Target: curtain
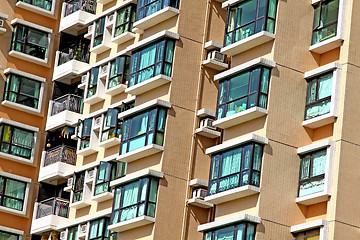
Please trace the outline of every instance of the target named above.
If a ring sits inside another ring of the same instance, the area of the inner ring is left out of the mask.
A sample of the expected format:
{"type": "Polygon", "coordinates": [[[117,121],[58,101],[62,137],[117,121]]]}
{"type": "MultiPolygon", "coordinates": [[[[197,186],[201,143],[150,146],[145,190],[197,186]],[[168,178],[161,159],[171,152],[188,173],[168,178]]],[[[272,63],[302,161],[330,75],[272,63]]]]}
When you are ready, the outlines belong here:
{"type": "Polygon", "coordinates": [[[253,159],[254,157],[253,164],[253,169],[259,171],[261,170],[261,163],[262,151],[262,147],[259,145],[255,144],[254,151],[254,155],[253,159]]]}
{"type": "Polygon", "coordinates": [[[214,240],[233,240],[234,238],[234,226],[230,226],[232,227],[223,228],[215,231],[214,234],[214,240]]]}
{"type": "Polygon", "coordinates": [[[277,7],[276,1],[278,0],[270,0],[269,4],[269,8],[268,15],[269,17],[274,18],[276,17],[276,5],[277,7]]]}
{"type": "Polygon", "coordinates": [[[158,45],[154,44],[156,45],[151,45],[151,46],[145,49],[140,52],[140,57],[139,62],[140,60],[139,67],[138,78],[137,83],[140,83],[144,81],[153,77],[154,69],[153,67],[149,67],[155,63],[156,53],[156,46],[158,45]]]}
{"type": "Polygon", "coordinates": [[[24,200],[25,191],[26,185],[26,183],[25,183],[10,179],[7,179],[6,181],[4,197],[4,206],[15,209],[20,210],[24,209],[23,208],[23,201],[12,199],[5,197],[7,196],[19,199],[24,200]]]}
{"type": "Polygon", "coordinates": [[[320,175],[325,173],[326,155],[326,150],[319,152],[314,154],[313,157],[313,162],[311,174],[311,177],[320,175]]]}
{"type": "Polygon", "coordinates": [[[237,149],[233,150],[222,154],[222,164],[220,172],[220,177],[222,177],[238,172],[240,172],[242,147],[237,149]]]}
{"type": "Polygon", "coordinates": [[[331,96],[332,86],[332,73],[331,73],[319,79],[319,86],[318,99],[321,99],[326,97],[331,96]]]}
{"type": "Polygon", "coordinates": [[[246,240],[254,240],[255,232],[255,225],[250,223],[247,224],[246,240]]]}
{"type": "Polygon", "coordinates": [[[31,156],[31,152],[33,147],[34,141],[34,133],[25,131],[15,128],[14,128],[13,132],[13,136],[12,141],[14,145],[12,146],[11,152],[16,155],[22,156],[28,158],[32,157],[31,156]],[[24,148],[20,146],[14,146],[15,145],[21,145],[26,147],[28,148],[24,148]]]}
{"type": "Polygon", "coordinates": [[[245,229],[243,228],[245,228],[245,224],[241,224],[237,225],[237,239],[235,240],[243,240],[243,233],[245,229]]]}
{"type": "Polygon", "coordinates": [[[164,130],[165,126],[166,112],[166,110],[164,109],[160,109],[159,111],[158,122],[157,126],[157,130],[164,131],[165,129],[164,130]]]}
{"type": "Polygon", "coordinates": [[[150,131],[154,130],[155,126],[156,113],[156,109],[155,109],[151,111],[150,114],[149,127],[148,131],[150,131]]]}
{"type": "Polygon", "coordinates": [[[141,120],[141,127],[139,133],[140,134],[146,133],[147,132],[148,118],[148,113],[146,113],[146,114],[141,120]]]}
{"type": "Polygon", "coordinates": [[[316,94],[317,84],[317,80],[314,80],[308,83],[307,103],[311,103],[315,101],[316,101],[316,94]]]}
{"type": "Polygon", "coordinates": [[[117,223],[119,219],[119,212],[121,197],[121,193],[122,189],[121,187],[116,189],[115,188],[114,201],[112,216],[112,224],[117,223]]]}
{"type": "Polygon", "coordinates": [[[139,182],[137,181],[135,182],[124,186],[124,193],[122,203],[122,207],[126,209],[124,209],[122,210],[120,218],[120,221],[123,221],[137,217],[136,216],[137,206],[133,206],[128,208],[125,207],[127,207],[136,203],[137,203],[137,199],[139,188],[139,182]]]}
{"type": "Polygon", "coordinates": [[[309,166],[310,168],[310,155],[305,156],[302,160],[301,165],[300,176],[300,180],[303,180],[308,178],[309,176],[310,170],[309,166]]]}
{"type": "MultiPolygon", "coordinates": [[[[10,83],[9,90],[14,92],[18,92],[19,88],[20,80],[19,82],[19,77],[16,75],[12,75],[10,83]]],[[[17,94],[13,93],[9,93],[9,99],[7,100],[14,102],[16,102],[17,96],[17,94]]]]}
{"type": "Polygon", "coordinates": [[[99,221],[93,221],[95,222],[91,222],[89,237],[89,239],[92,239],[97,237],[97,236],[99,221]]]}
{"type": "Polygon", "coordinates": [[[268,93],[268,88],[270,76],[270,70],[266,68],[263,68],[261,79],[261,86],[260,91],[263,93],[268,93]]]}

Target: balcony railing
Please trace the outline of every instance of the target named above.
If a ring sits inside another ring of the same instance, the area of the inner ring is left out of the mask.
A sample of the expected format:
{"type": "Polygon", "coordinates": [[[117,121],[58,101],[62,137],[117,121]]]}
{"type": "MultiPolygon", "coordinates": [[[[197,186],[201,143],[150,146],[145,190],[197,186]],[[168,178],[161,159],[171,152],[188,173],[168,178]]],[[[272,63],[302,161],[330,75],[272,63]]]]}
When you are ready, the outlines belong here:
{"type": "Polygon", "coordinates": [[[76,163],[76,148],[71,147],[63,145],[59,146],[58,146],[47,151],[46,154],[44,163],[44,167],[48,166],[57,162],[61,162],[76,166],[75,165],[76,163]]]}
{"type": "Polygon", "coordinates": [[[74,1],[70,1],[65,4],[65,12],[64,17],[65,17],[79,10],[82,10],[90,13],[95,14],[96,10],[96,0],[72,0],[74,1]]]}
{"type": "Polygon", "coordinates": [[[60,97],[54,100],[52,108],[51,116],[55,115],[63,111],[68,110],[77,113],[81,113],[82,109],[82,97],[72,94],[67,94],[65,95],[60,97]]]}
{"type": "Polygon", "coordinates": [[[72,60],[75,60],[87,63],[89,63],[90,54],[89,50],[89,46],[86,44],[82,44],[84,45],[73,45],[67,48],[60,51],[58,66],[62,65],[63,64],[72,60]]]}
{"type": "Polygon", "coordinates": [[[64,199],[58,198],[52,197],[54,198],[47,199],[43,201],[38,203],[38,206],[36,216],[37,219],[50,215],[54,215],[66,218],[68,218],[69,206],[69,201],[64,199]]]}

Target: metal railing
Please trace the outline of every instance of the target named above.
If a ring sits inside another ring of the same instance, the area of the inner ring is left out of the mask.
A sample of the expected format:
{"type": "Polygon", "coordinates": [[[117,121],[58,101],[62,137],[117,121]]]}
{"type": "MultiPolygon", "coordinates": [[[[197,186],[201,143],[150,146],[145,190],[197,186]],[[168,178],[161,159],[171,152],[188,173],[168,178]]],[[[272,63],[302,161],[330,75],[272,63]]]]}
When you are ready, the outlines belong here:
{"type": "Polygon", "coordinates": [[[79,10],[82,10],[90,13],[95,14],[96,10],[96,0],[74,0],[65,3],[65,12],[64,17],[65,17],[79,10]]]}
{"type": "Polygon", "coordinates": [[[60,51],[59,54],[58,66],[62,65],[63,64],[72,60],[75,60],[87,63],[89,63],[90,53],[88,44],[84,44],[80,45],[73,45],[67,48],[60,51]]]}
{"type": "Polygon", "coordinates": [[[76,163],[76,148],[71,147],[63,145],[52,148],[52,149],[46,151],[46,154],[44,162],[44,167],[48,166],[57,162],[61,162],[76,166],[75,165],[76,163]]]}
{"type": "Polygon", "coordinates": [[[65,95],[60,97],[54,100],[52,107],[51,116],[55,115],[65,110],[68,110],[77,113],[81,113],[82,109],[82,97],[72,94],[67,94],[65,95]]]}
{"type": "Polygon", "coordinates": [[[38,203],[38,206],[36,216],[37,219],[50,215],[54,215],[66,218],[68,218],[69,206],[69,201],[64,199],[58,198],[52,197],[54,198],[47,199],[38,203]]]}

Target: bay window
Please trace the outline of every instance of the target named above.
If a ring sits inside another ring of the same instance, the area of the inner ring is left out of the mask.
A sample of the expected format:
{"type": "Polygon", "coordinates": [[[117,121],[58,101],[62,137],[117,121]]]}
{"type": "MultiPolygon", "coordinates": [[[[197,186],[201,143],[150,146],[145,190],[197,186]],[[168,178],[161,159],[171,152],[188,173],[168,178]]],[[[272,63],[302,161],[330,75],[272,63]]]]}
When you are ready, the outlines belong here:
{"type": "Polygon", "coordinates": [[[95,47],[99,45],[103,42],[104,35],[105,23],[105,17],[103,17],[101,18],[95,22],[95,31],[94,38],[93,47],[95,47]]]}
{"type": "Polygon", "coordinates": [[[203,240],[221,240],[219,239],[228,240],[255,240],[256,224],[249,222],[241,222],[241,223],[234,225],[221,228],[210,231],[204,233],[204,237],[203,240]]]}
{"type": "Polygon", "coordinates": [[[126,163],[122,162],[101,162],[98,168],[95,183],[95,190],[94,195],[97,195],[111,190],[110,185],[110,181],[117,179],[124,176],[126,172],[126,163]]]}
{"type": "Polygon", "coordinates": [[[73,192],[73,201],[71,202],[75,203],[82,200],[83,198],[84,183],[85,175],[85,171],[79,173],[76,173],[74,176],[74,183],[72,188],[73,192]]]}
{"type": "Polygon", "coordinates": [[[317,229],[306,230],[308,231],[301,232],[294,234],[294,240],[316,240],[320,239],[320,228],[315,228],[317,229]]]}
{"type": "Polygon", "coordinates": [[[79,119],[77,134],[80,140],[80,150],[83,149],[88,148],[90,145],[90,140],[92,129],[92,118],[88,118],[90,119],[80,120],[79,119]]]}
{"type": "Polygon", "coordinates": [[[105,115],[104,114],[104,119],[102,129],[101,137],[101,141],[105,141],[112,138],[117,137],[119,137],[121,129],[121,124],[122,122],[118,120],[118,116],[119,110],[117,109],[109,109],[105,115]]]}
{"type": "Polygon", "coordinates": [[[31,158],[35,142],[34,141],[34,132],[5,124],[0,124],[0,151],[6,153],[25,158],[29,159],[31,158]]]}
{"type": "Polygon", "coordinates": [[[43,59],[47,59],[48,38],[49,34],[40,30],[35,29],[21,24],[16,24],[14,27],[11,46],[11,50],[13,50],[30,55],[37,58],[43,59]]]}
{"type": "Polygon", "coordinates": [[[4,100],[6,100],[23,105],[33,108],[37,109],[39,105],[40,91],[42,83],[16,74],[9,74],[6,79],[4,95],[4,100]]]}
{"type": "Polygon", "coordinates": [[[89,240],[115,240],[117,239],[117,235],[107,229],[107,228],[109,224],[109,218],[102,218],[90,222],[90,225],[89,240]]]}
{"type": "Polygon", "coordinates": [[[110,72],[108,84],[107,88],[110,89],[121,84],[127,84],[129,72],[130,58],[129,56],[122,56],[118,57],[110,63],[110,72]]]}
{"type": "Polygon", "coordinates": [[[326,73],[315,78],[309,80],[307,86],[307,95],[305,113],[305,120],[320,116],[330,112],[331,102],[332,83],[333,77],[333,72],[329,72],[331,73],[326,73]]]}
{"type": "Polygon", "coordinates": [[[269,68],[263,66],[260,66],[244,71],[238,74],[220,82],[219,87],[217,110],[217,119],[227,117],[245,110],[257,106],[266,109],[267,107],[268,92],[269,88],[270,72],[271,72],[269,68]]]}
{"type": "Polygon", "coordinates": [[[166,39],[157,42],[153,44],[146,46],[143,48],[134,52],[131,56],[130,71],[130,78],[128,86],[130,87],[140,83],[158,75],[163,74],[167,76],[171,76],[172,68],[172,64],[175,44],[174,40],[166,39]]]}
{"type": "Polygon", "coordinates": [[[133,27],[133,24],[135,20],[136,14],[136,5],[132,4],[118,10],[117,12],[117,16],[115,26],[114,37],[116,37],[126,32],[131,32],[133,27]]]}
{"type": "Polygon", "coordinates": [[[122,137],[120,150],[120,154],[124,154],[128,152],[132,151],[151,144],[163,145],[165,126],[166,116],[167,110],[163,108],[153,108],[155,109],[148,110],[135,116],[130,117],[124,119],[122,130],[122,137]]]}
{"type": "Polygon", "coordinates": [[[323,191],[325,184],[325,174],[326,158],[327,150],[323,149],[317,151],[306,154],[301,157],[300,171],[299,184],[299,197],[323,191]]]}
{"type": "Polygon", "coordinates": [[[19,235],[17,234],[7,232],[3,231],[0,230],[0,239],[11,240],[19,240],[19,235]]]}
{"type": "Polygon", "coordinates": [[[158,178],[149,177],[145,177],[118,187],[115,189],[115,193],[111,218],[111,224],[121,222],[145,215],[148,216],[155,217],[155,209],[156,205],[157,193],[159,182],[158,178]]]}
{"type": "Polygon", "coordinates": [[[0,205],[9,208],[21,211],[23,211],[24,208],[25,194],[27,183],[13,179],[2,176],[0,176],[0,205]]]}
{"type": "Polygon", "coordinates": [[[179,0],[142,0],[137,3],[137,17],[136,19],[137,21],[151,15],[152,14],[164,8],[169,6],[170,7],[178,8],[179,2],[179,0]]]}
{"type": "Polygon", "coordinates": [[[95,95],[97,90],[98,80],[99,71],[99,67],[94,67],[96,68],[92,68],[90,72],[90,75],[88,83],[87,94],[87,98],[89,98],[95,95]]]}
{"type": "Polygon", "coordinates": [[[22,2],[27,3],[40,8],[44,9],[48,11],[51,11],[52,5],[52,0],[18,0],[18,2],[22,2]]]}
{"type": "Polygon", "coordinates": [[[251,36],[258,32],[265,31],[272,33],[274,33],[275,27],[275,21],[277,5],[277,0],[246,0],[234,5],[228,7],[227,18],[227,22],[225,30],[225,46],[229,45],[236,42],[251,36]]]}
{"type": "Polygon", "coordinates": [[[258,187],[260,184],[261,161],[263,152],[263,146],[256,143],[251,143],[211,156],[211,163],[209,187],[208,193],[210,195],[245,185],[253,185],[258,187]]]}
{"type": "Polygon", "coordinates": [[[339,0],[321,0],[320,3],[315,6],[315,10],[313,27],[312,44],[315,44],[324,41],[333,37],[337,35],[338,16],[339,12],[339,0]]]}

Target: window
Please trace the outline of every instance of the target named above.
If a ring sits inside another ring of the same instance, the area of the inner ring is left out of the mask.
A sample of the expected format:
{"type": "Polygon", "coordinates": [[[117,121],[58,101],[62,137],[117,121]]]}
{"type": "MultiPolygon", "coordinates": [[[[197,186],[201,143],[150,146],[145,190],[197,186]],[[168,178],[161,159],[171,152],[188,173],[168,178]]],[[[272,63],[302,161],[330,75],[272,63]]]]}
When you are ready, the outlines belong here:
{"type": "Polygon", "coordinates": [[[131,32],[133,27],[133,24],[135,20],[136,13],[135,11],[136,5],[132,4],[129,5],[117,11],[117,15],[115,28],[114,37],[116,37],[126,32],[131,32]]]}
{"type": "Polygon", "coordinates": [[[118,162],[101,162],[98,168],[97,173],[95,184],[95,190],[94,195],[97,195],[106,192],[110,191],[110,181],[111,181],[124,176],[126,172],[126,163],[116,161],[118,162]]]}
{"type": "Polygon", "coordinates": [[[339,0],[321,0],[320,3],[315,6],[315,10],[313,28],[312,45],[326,40],[337,35],[338,14],[339,10],[339,0]]]}
{"type": "Polygon", "coordinates": [[[89,240],[116,240],[117,238],[117,234],[113,232],[108,230],[107,228],[109,224],[109,218],[101,218],[103,219],[98,219],[93,221],[90,223],[90,227],[89,240]]]}
{"type": "Polygon", "coordinates": [[[0,231],[0,239],[11,240],[19,240],[19,235],[3,231],[0,231]]]}
{"type": "Polygon", "coordinates": [[[92,68],[90,72],[90,78],[88,84],[87,94],[87,98],[89,98],[95,95],[97,90],[98,79],[99,71],[99,67],[94,67],[96,68],[92,68]]]}
{"type": "Polygon", "coordinates": [[[135,218],[141,216],[145,215],[153,217],[155,216],[155,209],[156,205],[157,191],[159,182],[158,178],[146,177],[116,188],[115,191],[112,214],[111,219],[111,223],[113,224],[135,218]]]}
{"type": "Polygon", "coordinates": [[[47,10],[47,11],[51,11],[52,5],[52,0],[18,0],[19,3],[20,1],[26,3],[30,4],[37,7],[47,10]]]}
{"type": "Polygon", "coordinates": [[[69,228],[68,231],[68,235],[67,240],[77,240],[78,230],[78,226],[74,226],[76,227],[69,228]]]}
{"type": "Polygon", "coordinates": [[[299,190],[299,197],[300,197],[318,192],[324,191],[325,179],[326,152],[326,149],[322,149],[322,150],[303,155],[301,159],[300,169],[299,190]]]}
{"type": "Polygon", "coordinates": [[[105,25],[105,17],[103,17],[96,21],[95,26],[95,31],[94,38],[93,47],[95,47],[99,45],[103,42],[104,33],[105,25]]]}
{"type": "Polygon", "coordinates": [[[320,238],[320,228],[316,228],[316,229],[309,230],[305,232],[300,232],[293,235],[295,236],[294,240],[319,240],[320,238]]]}
{"type": "Polygon", "coordinates": [[[162,40],[162,41],[155,43],[133,53],[131,56],[130,76],[129,87],[133,86],[151,78],[160,74],[163,74],[167,76],[171,76],[172,68],[172,64],[173,58],[175,41],[171,40],[162,40]]]}
{"type": "Polygon", "coordinates": [[[209,187],[208,191],[210,195],[245,185],[250,185],[259,186],[260,182],[261,161],[262,157],[263,150],[263,146],[256,143],[250,143],[225,152],[219,153],[221,154],[212,155],[211,164],[209,187]]]}
{"type": "Polygon", "coordinates": [[[127,119],[124,119],[122,134],[121,147],[120,154],[124,154],[147,145],[154,144],[163,145],[165,126],[166,116],[167,110],[163,108],[154,108],[156,109],[149,110],[127,119]]]}
{"type": "Polygon", "coordinates": [[[307,90],[307,95],[305,113],[305,120],[307,120],[330,112],[331,99],[332,85],[333,72],[329,73],[326,73],[308,81],[307,90]]]}
{"type": "Polygon", "coordinates": [[[267,109],[267,104],[268,94],[270,75],[270,69],[262,66],[257,67],[240,73],[234,76],[219,83],[219,88],[217,110],[217,119],[221,119],[253,107],[258,106],[267,109]]]}
{"type": "Polygon", "coordinates": [[[73,203],[75,203],[82,200],[83,196],[84,183],[85,175],[85,170],[84,172],[76,173],[74,176],[74,182],[72,190],[73,190],[73,203]]]}
{"type": "Polygon", "coordinates": [[[229,226],[204,233],[204,237],[203,240],[251,240],[255,240],[256,225],[254,223],[246,222],[242,222],[242,223],[231,226],[229,226]]]}
{"type": "Polygon", "coordinates": [[[42,83],[22,76],[14,74],[9,74],[6,81],[5,86],[4,96],[4,100],[6,100],[24,105],[33,108],[37,109],[39,105],[39,99],[40,91],[42,83]]]}
{"type": "Polygon", "coordinates": [[[5,124],[0,124],[0,132],[1,136],[0,141],[1,144],[0,151],[6,153],[25,158],[30,159],[32,155],[32,150],[34,146],[34,132],[16,127],[5,124]]]}
{"type": "Polygon", "coordinates": [[[24,206],[25,194],[27,183],[13,179],[1,176],[0,177],[0,205],[9,208],[21,211],[23,211],[24,206]]]}
{"type": "Polygon", "coordinates": [[[225,46],[229,45],[236,42],[262,31],[266,31],[274,34],[275,25],[275,21],[277,5],[277,0],[246,0],[228,8],[226,29],[225,32],[225,46]]]}
{"type": "Polygon", "coordinates": [[[119,57],[118,57],[110,63],[110,72],[108,84],[107,88],[110,89],[121,84],[127,84],[128,77],[129,73],[130,57],[126,56],[121,56],[119,57]]]}
{"type": "Polygon", "coordinates": [[[77,135],[80,139],[80,150],[83,149],[88,148],[90,145],[90,141],[92,126],[92,118],[88,118],[90,119],[80,120],[79,119],[77,134],[79,135],[77,135]]]}
{"type": "Polygon", "coordinates": [[[48,39],[48,33],[23,25],[17,24],[14,26],[14,30],[12,38],[11,50],[13,50],[27,54],[37,58],[44,59],[47,57],[48,39]]]}
{"type": "Polygon", "coordinates": [[[148,16],[164,8],[169,6],[171,7],[178,8],[179,2],[179,0],[142,0],[138,2],[137,7],[137,16],[136,20],[139,20],[148,16]]]}
{"type": "Polygon", "coordinates": [[[119,110],[117,109],[109,109],[107,113],[105,113],[104,118],[103,124],[102,128],[101,141],[105,141],[112,138],[119,137],[121,129],[122,122],[118,120],[118,116],[119,110]]]}

